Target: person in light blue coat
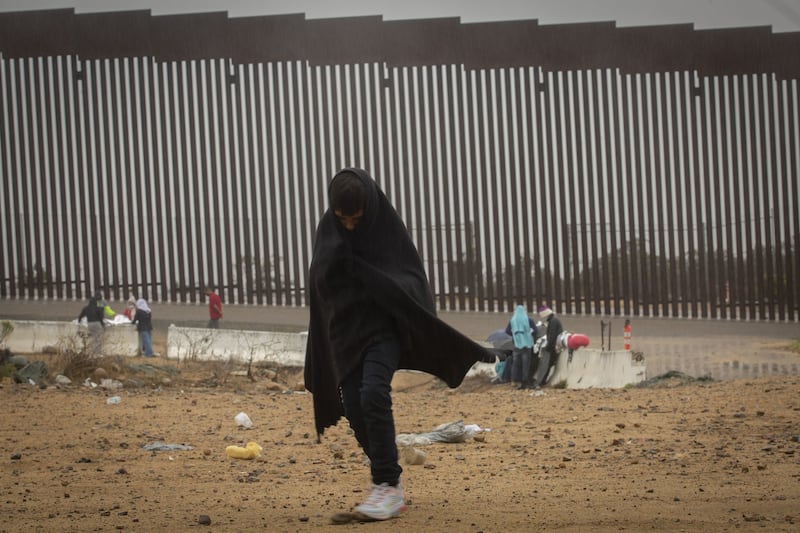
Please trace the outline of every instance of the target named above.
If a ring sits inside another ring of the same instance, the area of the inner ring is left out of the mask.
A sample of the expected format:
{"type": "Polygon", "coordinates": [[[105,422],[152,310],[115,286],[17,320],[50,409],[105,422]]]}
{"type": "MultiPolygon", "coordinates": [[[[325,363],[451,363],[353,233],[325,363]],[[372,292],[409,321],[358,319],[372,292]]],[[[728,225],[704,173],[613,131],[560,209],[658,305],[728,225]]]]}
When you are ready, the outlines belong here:
{"type": "Polygon", "coordinates": [[[532,373],[531,368],[533,343],[536,336],[536,326],[535,321],[528,316],[526,310],[522,305],[518,305],[506,329],[506,333],[513,338],[514,345],[514,349],[512,361],[511,382],[519,382],[519,389],[531,388],[532,373]]]}

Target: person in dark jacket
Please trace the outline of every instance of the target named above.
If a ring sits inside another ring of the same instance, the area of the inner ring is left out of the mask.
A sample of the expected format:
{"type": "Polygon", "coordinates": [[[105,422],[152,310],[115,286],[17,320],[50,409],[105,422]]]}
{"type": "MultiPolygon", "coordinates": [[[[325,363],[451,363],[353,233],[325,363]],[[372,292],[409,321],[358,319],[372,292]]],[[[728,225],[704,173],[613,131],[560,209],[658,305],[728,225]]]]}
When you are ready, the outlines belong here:
{"type": "Polygon", "coordinates": [[[152,345],[152,312],[147,301],[143,298],[139,298],[136,302],[136,311],[133,318],[132,323],[136,325],[137,331],[139,335],[142,354],[146,357],[154,357],[152,345]]]}
{"type": "Polygon", "coordinates": [[[564,330],[561,321],[548,306],[544,305],[539,308],[539,314],[546,327],[546,343],[541,350],[540,357],[534,381],[534,387],[539,388],[545,384],[552,367],[556,365],[558,356],[557,345],[558,339],[564,330]]]}
{"type": "Polygon", "coordinates": [[[430,287],[419,255],[402,220],[371,176],[361,169],[347,168],[336,174],[328,186],[329,206],[318,225],[309,273],[308,289],[310,317],[305,364],[305,386],[313,395],[315,424],[319,440],[326,427],[334,426],[342,415],[346,417],[359,444],[369,458],[373,488],[367,500],[354,509],[372,519],[383,520],[399,515],[405,508],[390,391],[393,374],[400,368],[421,370],[440,377],[451,387],[459,386],[470,367],[477,361],[494,362],[495,356],[438,319],[430,287]]]}
{"type": "Polygon", "coordinates": [[[99,355],[102,351],[103,347],[105,326],[104,319],[104,308],[99,303],[97,297],[93,296],[89,298],[87,305],[81,311],[78,318],[79,322],[86,318],[90,339],[90,344],[89,348],[92,355],[99,355]]]}

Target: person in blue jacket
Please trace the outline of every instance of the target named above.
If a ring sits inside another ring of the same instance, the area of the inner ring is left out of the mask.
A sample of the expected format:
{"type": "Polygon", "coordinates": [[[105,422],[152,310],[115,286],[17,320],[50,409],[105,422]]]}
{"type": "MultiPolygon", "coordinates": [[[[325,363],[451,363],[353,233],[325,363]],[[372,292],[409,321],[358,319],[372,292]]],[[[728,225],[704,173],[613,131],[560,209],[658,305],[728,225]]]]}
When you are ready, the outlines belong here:
{"type": "Polygon", "coordinates": [[[518,305],[506,329],[506,333],[512,338],[515,347],[512,358],[511,381],[519,383],[519,389],[531,388],[532,370],[532,352],[534,340],[537,332],[535,321],[528,316],[526,310],[522,305],[518,305]]]}

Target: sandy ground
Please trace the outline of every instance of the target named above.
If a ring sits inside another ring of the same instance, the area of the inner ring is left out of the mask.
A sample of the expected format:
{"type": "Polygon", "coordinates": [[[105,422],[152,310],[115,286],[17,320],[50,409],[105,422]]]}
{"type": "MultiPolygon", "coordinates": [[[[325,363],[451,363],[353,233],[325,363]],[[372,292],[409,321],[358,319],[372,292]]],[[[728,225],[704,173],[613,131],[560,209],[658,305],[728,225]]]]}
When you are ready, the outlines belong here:
{"type": "MultiPolygon", "coordinates": [[[[352,508],[368,495],[368,467],[344,420],[315,441],[311,396],[301,391],[301,369],[258,367],[248,369],[221,363],[178,362],[161,359],[107,358],[95,361],[67,386],[52,382],[65,363],[59,355],[31,355],[46,362],[52,375],[43,388],[0,379],[0,512],[0,533],[23,531],[202,531],[231,532],[376,531],[476,532],[571,531],[800,531],[800,376],[796,370],[800,355],[789,348],[800,336],[797,324],[710,323],[638,320],[635,332],[649,359],[669,369],[688,364],[701,377],[714,361],[742,361],[737,370],[780,364],[774,375],[727,374],[721,379],[653,379],[647,386],[615,390],[563,390],[521,391],[474,377],[453,391],[426,374],[398,372],[394,385],[394,407],[398,433],[428,433],[441,424],[460,421],[486,430],[462,443],[435,443],[417,448],[426,454],[424,465],[403,464],[408,509],[404,516],[382,523],[331,525],[332,514],[352,508]],[[230,459],[225,447],[251,441],[264,448],[256,460],[230,459]],[[242,411],[254,421],[251,430],[238,426],[234,419],[242,411]],[[144,447],[157,444],[192,448],[150,451],[144,447]],[[94,384],[110,378],[112,388],[85,386],[87,375],[94,384]]],[[[300,329],[305,321],[304,310],[230,310],[227,326],[300,329]]],[[[202,323],[204,309],[157,306],[156,350],[164,354],[165,322],[202,323]]],[[[17,319],[68,319],[76,305],[7,303],[17,319]]],[[[444,314],[457,327],[474,338],[498,326],[505,316],[444,314]]],[[[598,318],[566,317],[565,322],[591,328],[598,318]]]]}
{"type": "MultiPolygon", "coordinates": [[[[779,376],[717,382],[673,379],[622,390],[564,390],[522,391],[475,377],[453,391],[428,375],[401,371],[395,379],[394,407],[398,433],[423,434],[444,423],[462,421],[486,430],[462,443],[436,443],[417,447],[426,454],[424,465],[403,465],[408,509],[404,516],[382,523],[331,525],[331,515],[360,503],[369,491],[368,465],[343,421],[316,442],[310,394],[298,392],[299,369],[251,368],[249,378],[243,370],[216,363],[180,363],[159,359],[110,359],[96,362],[104,370],[92,375],[95,383],[106,375],[122,384],[122,389],[85,386],[80,379],[67,386],[1,383],[0,474],[2,493],[2,532],[33,531],[370,531],[497,532],[535,531],[798,531],[800,523],[800,376],[779,376]],[[229,459],[224,448],[251,441],[264,448],[256,460],[229,459]],[[187,450],[146,451],[154,443],[190,446],[187,450]],[[251,430],[238,426],[234,419],[242,411],[254,421],[251,430]]],[[[41,356],[55,372],[59,364],[57,356],[41,356]]]]}

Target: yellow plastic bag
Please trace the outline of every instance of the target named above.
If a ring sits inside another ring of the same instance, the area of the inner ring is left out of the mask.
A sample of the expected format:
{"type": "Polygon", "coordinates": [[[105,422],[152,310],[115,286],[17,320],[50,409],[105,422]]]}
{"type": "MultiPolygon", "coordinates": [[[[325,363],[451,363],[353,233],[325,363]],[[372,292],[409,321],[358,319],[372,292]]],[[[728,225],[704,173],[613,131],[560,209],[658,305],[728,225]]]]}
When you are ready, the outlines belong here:
{"type": "Polygon", "coordinates": [[[226,453],[228,457],[233,458],[250,460],[259,457],[263,447],[252,441],[247,443],[245,447],[237,446],[233,445],[226,447],[226,453]]]}

